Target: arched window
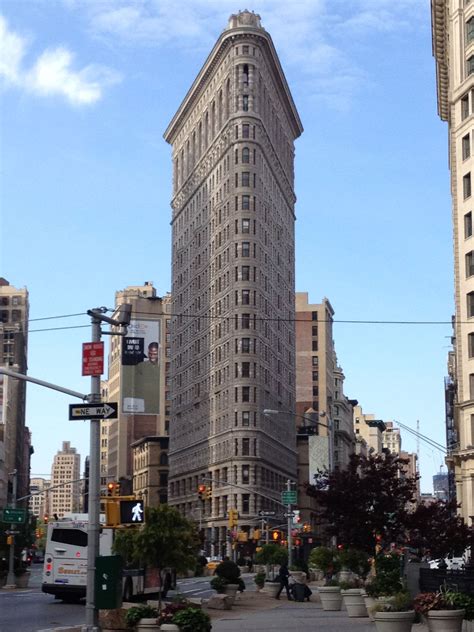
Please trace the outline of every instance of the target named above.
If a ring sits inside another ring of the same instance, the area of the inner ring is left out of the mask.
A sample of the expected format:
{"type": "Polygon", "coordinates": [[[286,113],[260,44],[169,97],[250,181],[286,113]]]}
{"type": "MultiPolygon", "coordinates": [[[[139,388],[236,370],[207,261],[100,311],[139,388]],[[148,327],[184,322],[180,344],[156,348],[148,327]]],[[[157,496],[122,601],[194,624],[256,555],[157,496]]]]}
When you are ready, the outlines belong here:
{"type": "Polygon", "coordinates": [[[243,84],[244,86],[248,86],[249,82],[249,69],[248,64],[245,64],[243,67],[243,84]]]}
{"type": "Polygon", "coordinates": [[[249,163],[250,157],[250,152],[248,147],[244,147],[242,150],[242,163],[249,163]]]}
{"type": "Polygon", "coordinates": [[[223,100],[222,89],[219,93],[218,102],[218,128],[219,130],[222,126],[223,106],[223,100]]]}
{"type": "Polygon", "coordinates": [[[160,455],[160,465],[164,465],[164,466],[168,465],[168,457],[167,453],[163,452],[160,455]]]}

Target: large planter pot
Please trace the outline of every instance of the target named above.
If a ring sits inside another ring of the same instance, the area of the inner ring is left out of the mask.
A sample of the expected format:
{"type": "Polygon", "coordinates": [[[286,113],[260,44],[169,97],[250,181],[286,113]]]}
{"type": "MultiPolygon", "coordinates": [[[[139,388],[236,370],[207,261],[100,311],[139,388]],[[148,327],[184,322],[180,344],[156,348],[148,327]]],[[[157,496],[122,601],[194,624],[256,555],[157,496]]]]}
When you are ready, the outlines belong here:
{"type": "Polygon", "coordinates": [[[430,610],[426,615],[429,632],[461,632],[465,610],[430,610]]]}
{"type": "Polygon", "coordinates": [[[239,586],[238,584],[228,584],[223,588],[223,593],[230,597],[231,603],[232,604],[235,602],[236,596],[239,586]]]}
{"type": "Polygon", "coordinates": [[[367,617],[367,610],[360,589],[349,589],[347,590],[342,590],[341,594],[344,605],[347,611],[349,617],[367,617]]]}
{"type": "Polygon", "coordinates": [[[26,572],[20,575],[16,576],[15,577],[15,586],[18,588],[26,588],[28,585],[30,576],[30,572],[26,572]]]}
{"type": "Polygon", "coordinates": [[[375,598],[368,596],[366,593],[362,592],[362,595],[369,619],[374,622],[374,616],[371,611],[371,608],[375,605],[376,601],[375,598]]]}
{"type": "Polygon", "coordinates": [[[276,582],[266,581],[264,590],[266,594],[270,595],[269,596],[274,598],[279,590],[281,585],[280,582],[276,582]]]}
{"type": "Polygon", "coordinates": [[[413,611],[397,612],[376,612],[374,615],[374,619],[377,632],[411,632],[412,626],[415,616],[415,612],[413,611]]]}
{"type": "Polygon", "coordinates": [[[306,573],[302,571],[290,571],[290,575],[294,580],[297,583],[304,583],[306,577],[306,573]]]}
{"type": "Polygon", "coordinates": [[[175,624],[169,623],[165,624],[161,624],[160,628],[159,629],[163,632],[179,632],[180,630],[179,626],[175,624]]]}
{"type": "Polygon", "coordinates": [[[351,581],[353,577],[353,573],[349,570],[344,570],[344,569],[339,572],[338,577],[338,581],[341,582],[347,582],[351,581]]]}
{"type": "Polygon", "coordinates": [[[136,632],[159,632],[161,626],[157,622],[157,618],[141,618],[136,626],[136,632]]]}
{"type": "Polygon", "coordinates": [[[341,591],[339,587],[335,586],[327,586],[325,587],[318,587],[317,591],[320,597],[323,610],[328,611],[334,611],[341,610],[342,604],[342,600],[341,591]]]}

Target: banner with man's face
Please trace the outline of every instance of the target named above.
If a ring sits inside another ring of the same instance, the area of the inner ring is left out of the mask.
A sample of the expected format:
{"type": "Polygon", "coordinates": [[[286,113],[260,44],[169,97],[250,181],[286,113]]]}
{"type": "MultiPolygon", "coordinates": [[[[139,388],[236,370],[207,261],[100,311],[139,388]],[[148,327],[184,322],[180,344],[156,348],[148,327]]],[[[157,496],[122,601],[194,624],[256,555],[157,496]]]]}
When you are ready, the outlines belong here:
{"type": "Polygon", "coordinates": [[[159,379],[160,365],[159,361],[160,339],[160,322],[149,320],[132,320],[128,328],[127,336],[122,339],[122,363],[121,370],[122,412],[130,414],[159,414],[159,379]]]}

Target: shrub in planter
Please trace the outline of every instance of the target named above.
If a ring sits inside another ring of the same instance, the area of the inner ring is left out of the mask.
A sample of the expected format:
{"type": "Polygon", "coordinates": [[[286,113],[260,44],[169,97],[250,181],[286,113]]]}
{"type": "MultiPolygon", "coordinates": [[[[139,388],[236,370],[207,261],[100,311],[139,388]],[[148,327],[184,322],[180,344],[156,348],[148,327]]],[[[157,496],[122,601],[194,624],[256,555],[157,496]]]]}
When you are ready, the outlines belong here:
{"type": "Polygon", "coordinates": [[[266,574],[263,572],[258,572],[254,577],[254,581],[258,588],[263,588],[265,583],[266,574]]]}
{"type": "Polygon", "coordinates": [[[185,601],[183,602],[176,602],[168,604],[162,609],[160,614],[158,618],[158,623],[161,625],[174,623],[173,618],[180,611],[188,609],[191,605],[185,601]]]}
{"type": "Polygon", "coordinates": [[[228,583],[224,578],[219,576],[214,576],[210,582],[210,584],[211,588],[215,590],[219,593],[221,593],[225,592],[225,587],[226,587],[228,583]]]}
{"type": "Polygon", "coordinates": [[[404,591],[400,591],[402,592],[397,593],[390,598],[386,601],[382,603],[377,603],[373,608],[373,612],[404,612],[413,610],[413,601],[409,593],[404,591]]]}
{"type": "Polygon", "coordinates": [[[386,574],[380,573],[366,585],[365,589],[368,596],[376,598],[384,596],[390,596],[400,592],[403,587],[400,578],[398,574],[386,574]]]}
{"type": "Polygon", "coordinates": [[[194,607],[188,607],[187,609],[181,610],[175,614],[172,621],[174,624],[179,626],[181,632],[209,632],[212,628],[209,615],[201,609],[194,607]]]}
{"type": "Polygon", "coordinates": [[[144,605],[135,606],[127,610],[125,616],[125,620],[127,627],[132,628],[136,626],[140,619],[147,618],[156,618],[158,615],[158,610],[152,606],[144,605]]]}
{"type": "Polygon", "coordinates": [[[348,570],[362,577],[366,577],[371,568],[368,556],[365,552],[354,549],[343,549],[337,554],[337,558],[343,570],[348,570]]]}
{"type": "Polygon", "coordinates": [[[428,621],[428,626],[430,631],[438,630],[444,632],[460,632],[462,628],[462,622],[466,611],[460,605],[463,600],[464,594],[456,591],[448,590],[443,590],[438,592],[425,593],[421,593],[415,597],[414,604],[415,611],[426,616],[428,621]]]}
{"type": "Polygon", "coordinates": [[[411,632],[413,622],[416,614],[412,608],[412,601],[410,595],[405,592],[400,592],[395,595],[385,602],[376,604],[370,610],[378,632],[411,632]]]}
{"type": "Polygon", "coordinates": [[[309,564],[321,570],[326,576],[331,575],[339,571],[340,567],[340,564],[334,550],[324,547],[315,547],[311,552],[309,558],[309,564]]]}

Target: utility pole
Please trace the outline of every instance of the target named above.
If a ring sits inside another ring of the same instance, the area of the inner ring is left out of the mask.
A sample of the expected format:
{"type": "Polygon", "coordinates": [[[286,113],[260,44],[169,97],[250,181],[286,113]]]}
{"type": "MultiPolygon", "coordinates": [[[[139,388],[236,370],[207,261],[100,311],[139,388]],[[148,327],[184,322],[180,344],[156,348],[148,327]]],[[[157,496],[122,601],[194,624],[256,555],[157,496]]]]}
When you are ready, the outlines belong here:
{"type": "MultiPolygon", "coordinates": [[[[12,539],[9,548],[9,562],[7,579],[5,587],[6,589],[15,588],[14,561],[15,535],[9,535],[12,539]]],[[[17,498],[17,482],[18,474],[16,468],[11,474],[13,479],[12,484],[12,493],[11,506],[14,510],[16,508],[17,498]]],[[[15,532],[16,524],[10,524],[10,530],[15,532]]]]}
{"type": "MultiPolygon", "coordinates": [[[[292,536],[291,532],[292,520],[292,504],[288,502],[287,509],[287,523],[288,535],[287,539],[288,545],[288,566],[292,566],[292,536]]],[[[286,488],[289,493],[291,490],[291,480],[288,478],[286,488]]]]}
{"type": "MultiPolygon", "coordinates": [[[[87,561],[86,608],[86,623],[81,632],[99,632],[98,623],[98,611],[95,604],[95,581],[96,559],[100,553],[99,545],[100,537],[100,419],[91,419],[90,434],[89,473],[89,488],[88,554],[87,561]]],[[[102,307],[88,310],[87,314],[91,317],[91,343],[99,343],[102,333],[112,335],[126,335],[127,327],[130,323],[132,305],[124,304],[119,307],[118,319],[113,319],[105,316],[106,308],[102,307]],[[121,328],[121,332],[102,332],[101,327],[102,322],[121,328]]],[[[101,403],[100,375],[91,375],[91,392],[89,396],[89,401],[92,405],[101,403]]]]}

